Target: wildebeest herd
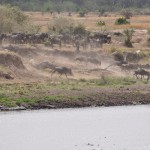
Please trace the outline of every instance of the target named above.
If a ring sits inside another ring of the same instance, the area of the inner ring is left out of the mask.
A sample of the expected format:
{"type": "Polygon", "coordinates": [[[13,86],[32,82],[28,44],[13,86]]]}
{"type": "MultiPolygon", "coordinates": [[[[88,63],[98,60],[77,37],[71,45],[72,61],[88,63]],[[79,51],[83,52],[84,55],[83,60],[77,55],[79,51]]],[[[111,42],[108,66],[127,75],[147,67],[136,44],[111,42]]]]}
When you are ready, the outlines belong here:
{"type": "Polygon", "coordinates": [[[91,49],[101,47],[105,43],[110,43],[111,41],[111,37],[108,33],[106,34],[99,33],[95,32],[97,33],[90,33],[92,34],[81,36],[83,35],[78,34],[74,35],[75,34],[71,34],[63,33],[58,35],[54,35],[47,33],[32,34],[24,33],[20,33],[4,34],[0,34],[0,44],[4,43],[15,44],[40,44],[49,43],[49,47],[50,45],[53,49],[53,47],[56,43],[61,49],[62,44],[66,45],[67,44],[72,44],[75,48],[76,46],[76,51],[79,51],[82,46],[84,50],[87,49],[87,46],[90,46],[91,49]]]}
{"type": "Polygon", "coordinates": [[[135,75],[138,80],[139,76],[141,79],[145,77],[143,76],[147,76],[147,82],[149,80],[150,76],[150,72],[147,71],[141,68],[137,68],[139,69],[135,70],[133,75],[135,75]]]}
{"type": "Polygon", "coordinates": [[[18,33],[13,33],[11,34],[0,34],[0,43],[4,42],[12,44],[29,44],[27,43],[32,44],[38,44],[42,43],[48,38],[48,34],[46,33],[34,34],[18,33]]]}

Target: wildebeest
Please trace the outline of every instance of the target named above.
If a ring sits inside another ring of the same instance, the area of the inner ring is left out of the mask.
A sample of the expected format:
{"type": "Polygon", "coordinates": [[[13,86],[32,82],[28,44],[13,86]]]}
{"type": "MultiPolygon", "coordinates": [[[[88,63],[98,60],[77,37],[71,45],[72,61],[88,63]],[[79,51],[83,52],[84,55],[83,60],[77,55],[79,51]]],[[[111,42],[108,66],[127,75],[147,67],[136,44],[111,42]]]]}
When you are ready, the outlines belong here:
{"type": "Polygon", "coordinates": [[[4,38],[4,34],[0,35],[0,42],[1,40],[2,39],[9,43],[14,44],[28,44],[26,43],[35,44],[42,44],[48,37],[48,33],[31,34],[30,34],[24,33],[14,33],[10,34],[6,34],[4,38]]]}
{"type": "Polygon", "coordinates": [[[60,74],[60,76],[64,74],[66,77],[67,78],[68,78],[67,75],[68,74],[72,76],[73,74],[71,68],[63,67],[56,67],[52,69],[51,76],[51,78],[53,74],[56,73],[60,74]]]}
{"type": "Polygon", "coordinates": [[[130,64],[121,64],[120,66],[123,71],[130,71],[138,68],[139,66],[139,64],[134,64],[128,63],[130,64]]]}
{"type": "Polygon", "coordinates": [[[74,44],[76,48],[76,52],[79,52],[80,50],[80,42],[77,38],[74,42],[74,44]]]}
{"type": "Polygon", "coordinates": [[[135,75],[138,80],[138,76],[140,75],[141,77],[141,79],[145,77],[143,76],[147,76],[147,82],[149,80],[150,76],[150,72],[147,71],[141,68],[140,68],[136,70],[135,70],[133,75],[135,75]]]}
{"type": "Polygon", "coordinates": [[[58,44],[60,49],[62,44],[62,43],[60,38],[53,36],[49,36],[48,41],[49,41],[52,48],[53,48],[54,44],[58,44]]]}

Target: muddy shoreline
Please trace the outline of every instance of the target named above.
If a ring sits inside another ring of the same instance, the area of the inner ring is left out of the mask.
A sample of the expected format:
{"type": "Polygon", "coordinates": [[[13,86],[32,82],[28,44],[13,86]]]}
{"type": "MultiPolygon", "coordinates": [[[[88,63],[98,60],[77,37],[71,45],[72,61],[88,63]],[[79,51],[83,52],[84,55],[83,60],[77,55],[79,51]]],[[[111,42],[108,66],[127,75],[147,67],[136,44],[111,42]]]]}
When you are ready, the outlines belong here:
{"type": "Polygon", "coordinates": [[[42,100],[42,99],[33,104],[24,103],[21,105],[16,106],[18,107],[6,107],[0,106],[0,111],[11,111],[30,110],[49,109],[71,108],[93,107],[99,107],[103,106],[107,107],[112,106],[116,106],[135,105],[143,105],[150,104],[150,87],[148,84],[147,86],[143,86],[139,87],[138,86],[111,88],[99,88],[83,89],[79,91],[73,91],[63,90],[57,89],[49,90],[49,94],[54,96],[63,94],[64,98],[58,100],[46,101],[42,100]],[[72,97],[76,97],[75,96],[77,97],[73,99],[72,97]]]}

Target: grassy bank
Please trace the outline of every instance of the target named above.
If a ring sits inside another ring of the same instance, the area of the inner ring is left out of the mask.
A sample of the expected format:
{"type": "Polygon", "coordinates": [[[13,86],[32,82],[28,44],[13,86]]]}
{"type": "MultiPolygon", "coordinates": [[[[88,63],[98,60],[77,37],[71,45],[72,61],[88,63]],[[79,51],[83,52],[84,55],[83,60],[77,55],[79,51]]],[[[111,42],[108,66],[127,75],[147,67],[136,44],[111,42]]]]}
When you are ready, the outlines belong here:
{"type": "MultiPolygon", "coordinates": [[[[53,105],[57,107],[71,107],[80,105],[81,107],[83,102],[87,104],[87,106],[92,104],[87,103],[93,99],[94,100],[92,101],[98,100],[100,102],[104,103],[108,101],[109,99],[112,100],[113,93],[118,92],[118,90],[123,89],[127,89],[131,86],[132,87],[133,85],[138,87],[140,85],[148,85],[148,82],[144,81],[138,81],[132,78],[125,78],[107,77],[109,78],[102,77],[101,79],[85,80],[86,79],[63,81],[54,82],[50,81],[45,81],[40,83],[20,84],[0,84],[0,106],[5,107],[10,107],[23,106],[27,108],[32,108],[41,106],[43,107],[47,107],[48,105],[52,105],[48,107],[50,107],[53,105]]],[[[137,89],[137,90],[132,91],[128,92],[125,96],[130,95],[132,95],[133,99],[136,99],[136,97],[141,97],[142,94],[143,96],[143,91],[141,91],[137,89]]],[[[122,90],[122,92],[126,92],[126,90],[122,90]]],[[[119,98],[116,97],[117,102],[119,98]]],[[[119,93],[118,96],[120,95],[121,97],[121,93],[119,93]]],[[[93,106],[95,104],[92,102],[93,106]]]]}

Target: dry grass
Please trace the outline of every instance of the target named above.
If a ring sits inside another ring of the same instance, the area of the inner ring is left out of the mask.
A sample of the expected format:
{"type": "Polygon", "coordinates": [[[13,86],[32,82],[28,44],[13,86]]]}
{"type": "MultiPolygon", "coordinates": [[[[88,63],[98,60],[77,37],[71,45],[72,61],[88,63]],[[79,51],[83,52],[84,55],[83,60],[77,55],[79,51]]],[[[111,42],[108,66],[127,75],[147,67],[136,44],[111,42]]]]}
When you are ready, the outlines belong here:
{"type": "Polygon", "coordinates": [[[70,17],[69,18],[68,13],[64,13],[60,14],[61,15],[55,14],[51,15],[50,13],[46,13],[42,14],[41,12],[24,12],[35,22],[33,23],[42,25],[42,29],[43,31],[47,31],[47,25],[53,18],[54,17],[62,16],[68,18],[68,19],[70,18],[74,20],[77,24],[81,24],[85,25],[85,27],[89,30],[100,30],[100,27],[97,26],[96,23],[101,20],[106,22],[106,28],[110,30],[119,29],[133,28],[138,29],[146,29],[150,28],[150,16],[135,16],[130,19],[131,24],[129,25],[114,25],[115,20],[119,17],[121,16],[117,15],[110,15],[106,17],[98,17],[98,15],[93,13],[89,13],[86,17],[79,17],[78,14],[72,14],[72,17],[70,17]]]}

